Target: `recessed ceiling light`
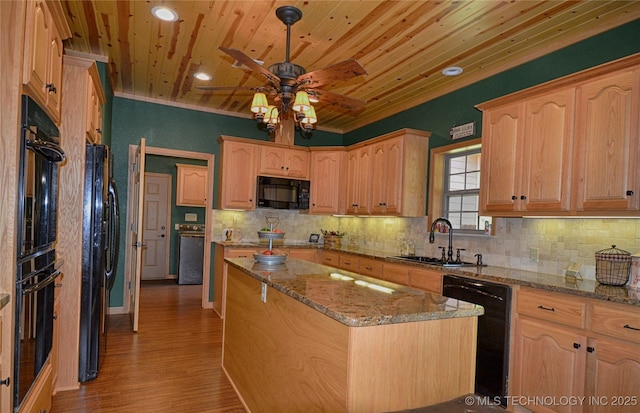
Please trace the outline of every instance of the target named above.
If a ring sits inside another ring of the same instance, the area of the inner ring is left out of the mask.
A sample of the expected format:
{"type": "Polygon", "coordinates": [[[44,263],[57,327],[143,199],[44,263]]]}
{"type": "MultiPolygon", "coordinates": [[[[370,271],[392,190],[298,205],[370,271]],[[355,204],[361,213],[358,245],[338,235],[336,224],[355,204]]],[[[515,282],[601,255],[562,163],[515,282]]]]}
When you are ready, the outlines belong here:
{"type": "Polygon", "coordinates": [[[178,20],[178,15],[175,11],[163,6],[154,6],[151,11],[154,16],[162,20],[172,22],[178,20]]]}
{"type": "Polygon", "coordinates": [[[446,76],[455,76],[460,74],[464,71],[463,70],[461,67],[453,66],[452,67],[448,67],[443,70],[442,73],[446,76]]]}
{"type": "Polygon", "coordinates": [[[211,80],[212,78],[209,74],[202,72],[198,72],[193,75],[193,76],[198,79],[200,80],[207,81],[211,80]]]}

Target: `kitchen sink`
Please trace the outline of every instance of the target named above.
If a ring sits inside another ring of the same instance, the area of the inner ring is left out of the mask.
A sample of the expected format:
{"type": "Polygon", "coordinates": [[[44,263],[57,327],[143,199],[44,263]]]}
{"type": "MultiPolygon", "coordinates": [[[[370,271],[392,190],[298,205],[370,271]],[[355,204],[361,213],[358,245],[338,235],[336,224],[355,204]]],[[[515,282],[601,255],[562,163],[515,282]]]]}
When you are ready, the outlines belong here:
{"type": "Polygon", "coordinates": [[[462,261],[458,262],[447,262],[442,260],[438,258],[422,256],[390,256],[389,258],[408,261],[421,263],[440,266],[449,268],[468,267],[486,266],[485,264],[479,265],[475,263],[462,261]]]}

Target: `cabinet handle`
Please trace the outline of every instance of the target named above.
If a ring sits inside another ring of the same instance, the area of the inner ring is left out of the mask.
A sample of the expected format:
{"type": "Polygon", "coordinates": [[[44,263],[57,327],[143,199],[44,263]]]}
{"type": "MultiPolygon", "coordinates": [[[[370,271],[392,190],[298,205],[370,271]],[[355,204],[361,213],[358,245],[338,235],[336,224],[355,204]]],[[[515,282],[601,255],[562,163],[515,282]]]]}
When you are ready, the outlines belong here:
{"type": "Polygon", "coordinates": [[[516,199],[517,201],[517,196],[513,195],[512,195],[511,199],[515,201],[516,199]]]}
{"type": "Polygon", "coordinates": [[[45,87],[47,91],[53,93],[57,93],[57,90],[54,84],[52,83],[47,83],[45,87]]]}
{"type": "Polygon", "coordinates": [[[627,196],[632,196],[634,195],[634,191],[630,190],[627,190],[626,193],[627,196]]]}
{"type": "Polygon", "coordinates": [[[578,349],[582,346],[578,343],[573,343],[573,347],[576,349],[578,349]]]}
{"type": "Polygon", "coordinates": [[[102,134],[102,132],[100,128],[96,128],[96,130],[95,130],[97,134],[102,134]]]}
{"type": "Polygon", "coordinates": [[[636,331],[640,331],[640,328],[633,327],[627,324],[623,326],[623,328],[632,330],[636,331]]]}
{"type": "Polygon", "coordinates": [[[281,166],[281,170],[284,170],[286,168],[283,166],[281,166]]]}
{"type": "Polygon", "coordinates": [[[331,262],[334,260],[331,258],[325,258],[325,261],[331,262]]]}
{"type": "Polygon", "coordinates": [[[521,195],[520,198],[522,200],[526,200],[527,197],[525,195],[521,195]]]}
{"type": "Polygon", "coordinates": [[[10,384],[10,377],[5,378],[7,379],[0,380],[0,385],[4,385],[8,387],[10,384]]]}
{"type": "Polygon", "coordinates": [[[592,353],[595,351],[595,348],[590,346],[587,347],[587,352],[592,353]]]}
{"type": "Polygon", "coordinates": [[[372,267],[368,266],[365,266],[365,269],[369,271],[372,271],[372,267]]]}
{"type": "Polygon", "coordinates": [[[536,308],[548,311],[550,311],[554,312],[555,310],[555,308],[551,307],[546,307],[544,306],[540,305],[536,308]]]}

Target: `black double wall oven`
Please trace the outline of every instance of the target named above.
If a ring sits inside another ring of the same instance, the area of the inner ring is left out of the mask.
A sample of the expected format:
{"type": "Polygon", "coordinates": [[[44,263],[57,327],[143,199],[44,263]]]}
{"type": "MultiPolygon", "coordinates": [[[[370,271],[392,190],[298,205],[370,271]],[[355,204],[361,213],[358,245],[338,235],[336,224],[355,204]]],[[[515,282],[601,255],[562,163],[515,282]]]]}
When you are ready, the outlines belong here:
{"type": "Polygon", "coordinates": [[[14,342],[15,353],[13,379],[14,386],[13,405],[16,412],[46,363],[52,347],[54,310],[54,281],[60,274],[56,261],[55,245],[56,239],[58,199],[58,179],[59,165],[65,160],[65,155],[59,144],[59,132],[54,123],[38,105],[29,96],[22,96],[18,202],[17,208],[18,218],[15,299],[15,319],[14,342]]]}

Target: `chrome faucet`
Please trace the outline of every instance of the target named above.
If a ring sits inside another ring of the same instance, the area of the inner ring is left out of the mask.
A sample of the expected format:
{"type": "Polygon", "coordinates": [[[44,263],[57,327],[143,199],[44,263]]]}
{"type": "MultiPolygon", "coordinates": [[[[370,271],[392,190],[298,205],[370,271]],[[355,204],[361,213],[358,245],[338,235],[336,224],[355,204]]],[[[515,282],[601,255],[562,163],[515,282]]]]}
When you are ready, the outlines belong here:
{"type": "Polygon", "coordinates": [[[447,262],[453,262],[453,253],[452,240],[453,230],[451,222],[447,218],[441,217],[436,219],[432,222],[429,240],[430,243],[434,243],[435,239],[434,233],[437,223],[442,223],[446,224],[449,228],[449,241],[447,253],[447,262]]]}

